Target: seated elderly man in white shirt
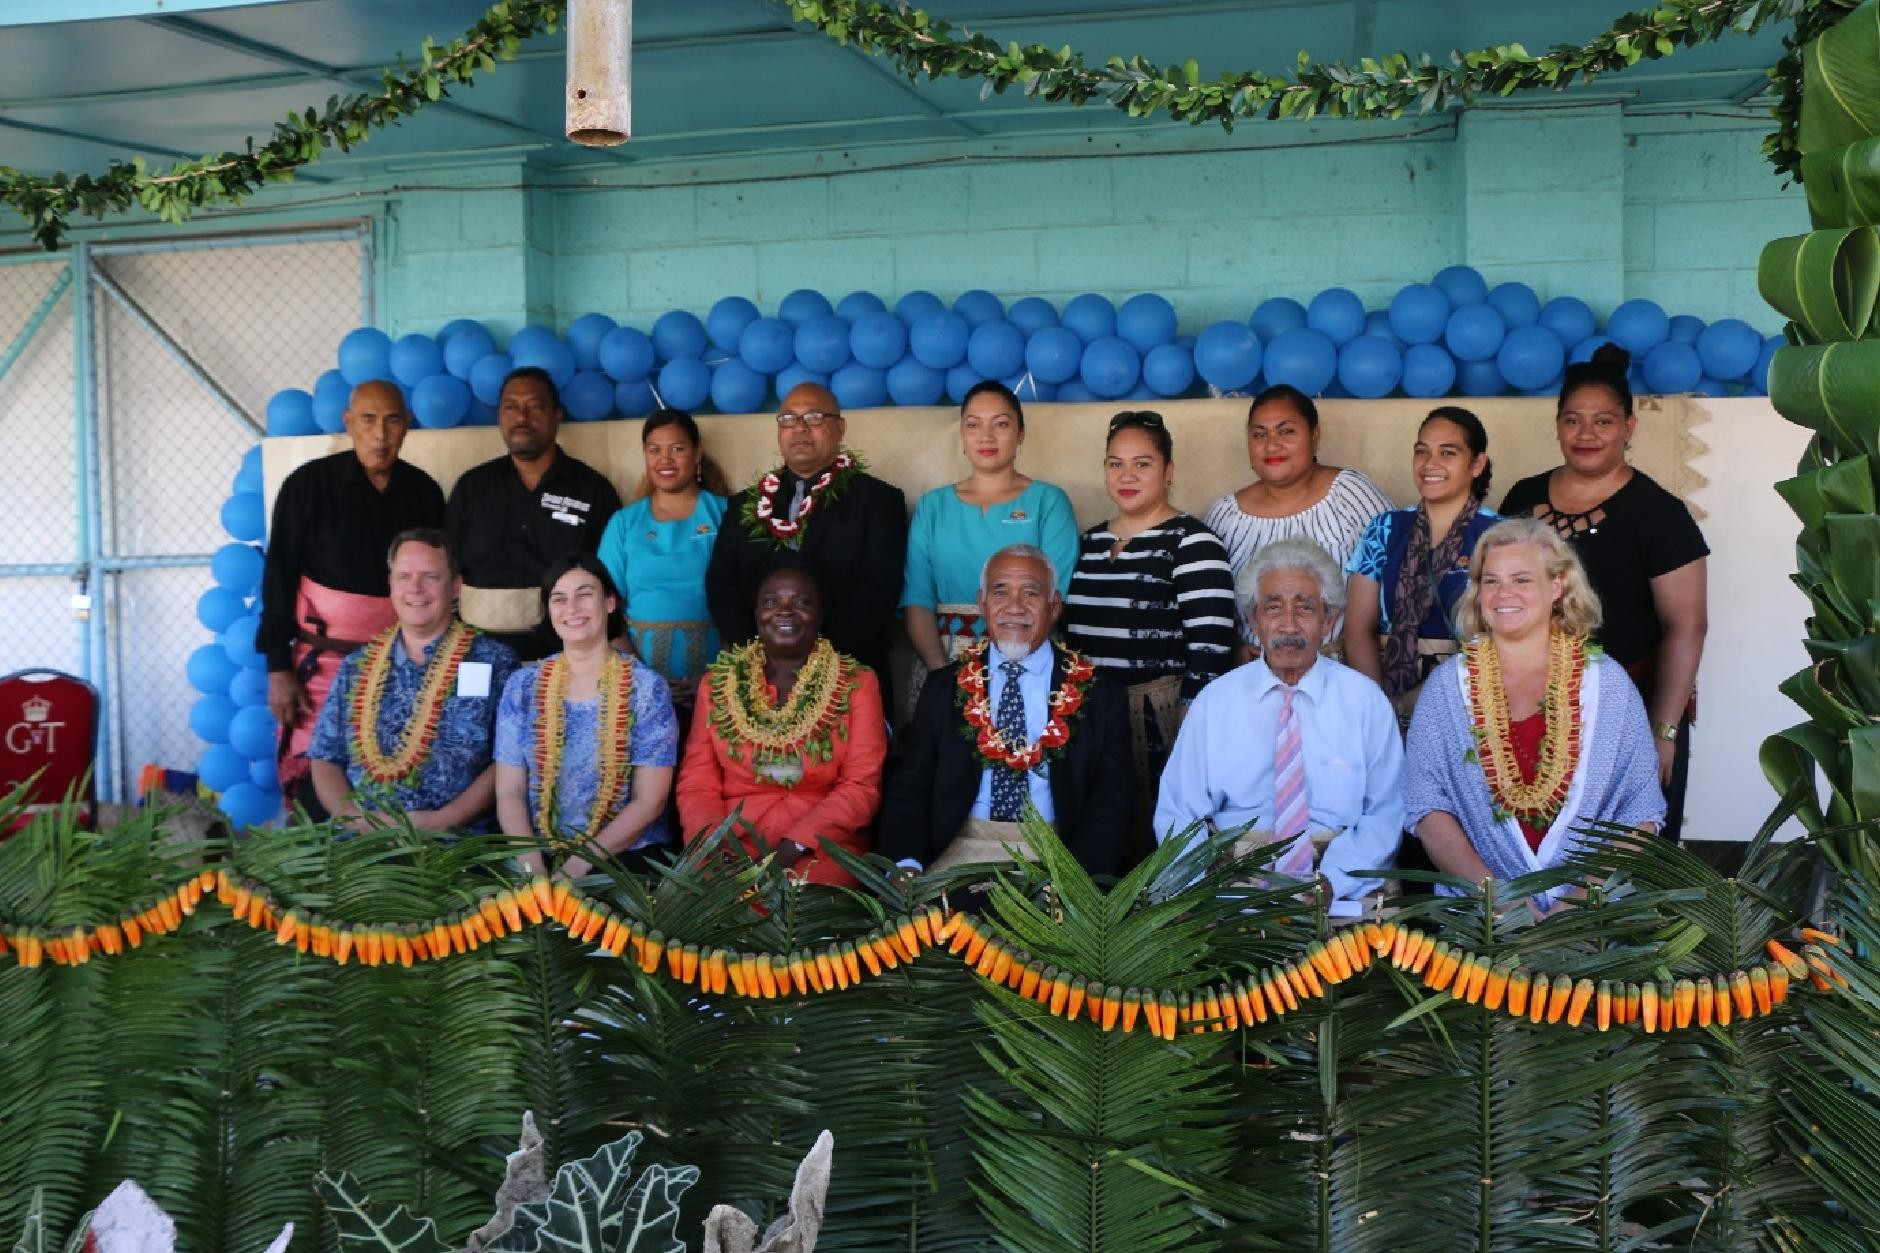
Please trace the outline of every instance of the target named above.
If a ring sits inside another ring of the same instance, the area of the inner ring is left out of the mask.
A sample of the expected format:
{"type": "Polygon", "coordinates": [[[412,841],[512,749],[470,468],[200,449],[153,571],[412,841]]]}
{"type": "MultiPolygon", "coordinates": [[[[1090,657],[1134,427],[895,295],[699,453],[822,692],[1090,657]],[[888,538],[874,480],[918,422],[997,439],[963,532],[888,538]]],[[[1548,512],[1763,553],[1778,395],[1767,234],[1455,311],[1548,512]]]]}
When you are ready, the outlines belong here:
{"type": "Polygon", "coordinates": [[[1356,902],[1382,884],[1353,872],[1392,866],[1403,828],[1402,745],[1392,705],[1374,681],[1319,652],[1343,608],[1344,584],[1336,563],[1313,541],[1297,537],[1260,548],[1237,578],[1236,597],[1260,644],[1260,657],[1211,682],[1192,702],[1162,776],[1153,825],[1160,841],[1179,838],[1199,821],[1221,831],[1251,823],[1252,839],[1290,842],[1274,869],[1300,878],[1313,875],[1316,848],[1324,848],[1315,870],[1329,880],[1335,900],[1356,902]]]}

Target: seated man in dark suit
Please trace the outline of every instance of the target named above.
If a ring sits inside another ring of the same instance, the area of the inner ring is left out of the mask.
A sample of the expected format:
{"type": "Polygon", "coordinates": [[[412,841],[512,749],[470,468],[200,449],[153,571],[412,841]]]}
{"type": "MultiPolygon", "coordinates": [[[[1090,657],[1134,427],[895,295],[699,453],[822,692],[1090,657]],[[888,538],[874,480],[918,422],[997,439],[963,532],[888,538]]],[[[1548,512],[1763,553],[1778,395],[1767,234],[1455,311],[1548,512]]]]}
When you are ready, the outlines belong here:
{"type": "Polygon", "coordinates": [[[875,672],[887,699],[890,628],[896,616],[902,590],[908,515],[902,492],[865,472],[856,456],[841,446],[846,427],[834,395],[822,386],[807,382],[790,390],[777,415],[777,436],[784,463],[732,498],[715,541],[706,576],[707,603],[714,623],[726,649],[754,638],[753,606],[758,583],[779,567],[807,568],[824,594],[823,634],[837,650],[862,662],[875,672]]]}
{"type": "Polygon", "coordinates": [[[1136,787],[1126,702],[1121,688],[1099,677],[1082,657],[1050,640],[1062,606],[1056,573],[1046,553],[1031,545],[1011,545],[992,555],[982,573],[978,604],[989,635],[954,664],[929,676],[919,698],[899,768],[890,780],[877,828],[877,851],[908,865],[931,869],[1007,859],[1007,848],[1028,854],[1018,821],[1027,798],[1093,876],[1119,873],[1136,787]]]}

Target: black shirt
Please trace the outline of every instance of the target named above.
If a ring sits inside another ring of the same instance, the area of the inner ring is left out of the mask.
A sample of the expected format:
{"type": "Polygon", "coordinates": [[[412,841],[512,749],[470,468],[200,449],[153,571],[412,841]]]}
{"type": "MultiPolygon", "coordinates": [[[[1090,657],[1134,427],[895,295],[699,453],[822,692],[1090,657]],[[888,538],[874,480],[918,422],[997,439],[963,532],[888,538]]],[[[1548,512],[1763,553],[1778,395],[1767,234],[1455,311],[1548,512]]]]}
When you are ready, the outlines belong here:
{"type": "Polygon", "coordinates": [[[1500,511],[1505,517],[1534,516],[1553,525],[1568,540],[1585,567],[1590,583],[1602,602],[1603,622],[1595,638],[1611,657],[1630,668],[1654,655],[1664,633],[1651,592],[1651,580],[1709,555],[1709,548],[1684,503],[1641,471],[1635,471],[1628,482],[1586,514],[1570,515],[1555,511],[1549,497],[1550,471],[1520,481],[1508,492],[1500,511]]]}
{"type": "Polygon", "coordinates": [[[380,597],[389,596],[387,553],[392,539],[405,529],[439,526],[446,512],[443,492],[429,474],[401,460],[394,462],[387,487],[381,492],[368,478],[356,454],[349,449],[303,464],[286,477],[274,502],[262,586],[262,610],[257,642],[272,672],[292,667],[292,645],[297,633],[295,614],[296,593],[303,576],[337,591],[380,597]]]}

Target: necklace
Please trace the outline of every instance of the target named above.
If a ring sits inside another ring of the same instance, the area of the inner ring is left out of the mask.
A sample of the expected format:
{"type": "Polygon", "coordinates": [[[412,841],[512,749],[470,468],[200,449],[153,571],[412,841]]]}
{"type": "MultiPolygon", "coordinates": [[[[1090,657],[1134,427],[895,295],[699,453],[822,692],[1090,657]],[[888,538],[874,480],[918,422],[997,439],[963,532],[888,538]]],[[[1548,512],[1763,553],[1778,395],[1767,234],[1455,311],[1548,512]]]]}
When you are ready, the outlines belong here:
{"type": "Polygon", "coordinates": [[[842,449],[828,469],[807,484],[803,501],[794,520],[788,518],[789,501],[779,499],[782,487],[781,469],[772,470],[760,477],[755,486],[746,493],[740,519],[752,539],[771,543],[775,547],[786,547],[798,542],[819,501],[836,501],[855,476],[867,468],[860,456],[842,449]]]}
{"type": "Polygon", "coordinates": [[[713,696],[710,723],[732,759],[739,759],[741,748],[761,760],[805,757],[822,762],[833,758],[835,736],[846,738],[844,721],[858,664],[838,653],[826,639],[820,639],[799,672],[790,695],[780,706],[771,700],[764,671],[765,653],[760,640],[724,651],[710,669],[713,696]]]}
{"type": "Polygon", "coordinates": [[[1499,655],[1491,640],[1477,640],[1463,646],[1475,753],[1496,805],[1497,817],[1513,817],[1533,827],[1545,827],[1553,821],[1564,804],[1580,754],[1582,730],[1580,688],[1590,649],[1583,641],[1554,630],[1549,636],[1546,687],[1541,706],[1546,722],[1533,782],[1523,782],[1511,737],[1510,716],[1499,655]]]}
{"type": "Polygon", "coordinates": [[[1029,745],[1009,739],[994,726],[988,693],[987,659],[992,643],[982,640],[962,653],[956,683],[955,701],[965,721],[961,732],[974,743],[976,755],[985,766],[999,766],[1021,772],[1031,771],[1062,754],[1070,736],[1070,724],[1083,704],[1088,683],[1095,675],[1095,667],[1080,654],[1055,643],[1053,647],[1065,658],[1065,672],[1061,685],[1048,697],[1046,725],[1029,745]]]}
{"type": "Polygon", "coordinates": [[[455,618],[434,646],[412,710],[405,723],[395,751],[388,755],[381,751],[379,733],[380,710],[401,628],[394,625],[364,645],[358,684],[352,694],[349,722],[352,756],[367,777],[377,783],[415,785],[419,771],[429,755],[443,707],[459,667],[479,632],[455,618]]]}
{"type": "Polygon", "coordinates": [[[533,759],[537,796],[532,815],[535,832],[551,849],[566,852],[591,839],[614,814],[615,808],[630,786],[632,771],[629,752],[634,717],[631,703],[632,667],[623,656],[610,647],[605,650],[598,686],[600,699],[596,749],[599,774],[594,800],[582,829],[571,835],[561,832],[556,824],[559,776],[565,750],[566,730],[565,704],[572,668],[563,654],[542,661],[537,677],[533,759]]]}

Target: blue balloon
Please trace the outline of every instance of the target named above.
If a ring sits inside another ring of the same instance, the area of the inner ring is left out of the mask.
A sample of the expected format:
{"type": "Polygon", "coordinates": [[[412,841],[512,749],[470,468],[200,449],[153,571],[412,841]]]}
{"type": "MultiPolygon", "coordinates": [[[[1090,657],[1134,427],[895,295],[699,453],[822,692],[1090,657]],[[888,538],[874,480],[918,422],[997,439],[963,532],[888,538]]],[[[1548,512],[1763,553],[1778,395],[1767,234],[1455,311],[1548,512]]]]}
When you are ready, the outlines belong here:
{"type": "Polygon", "coordinates": [[[568,327],[566,339],[579,371],[595,371],[599,369],[599,346],[603,340],[617,325],[612,317],[596,312],[590,312],[577,317],[568,327]]]}
{"type": "Polygon", "coordinates": [[[836,305],[835,313],[853,324],[868,314],[884,314],[888,312],[886,305],[879,297],[870,292],[858,290],[843,297],[836,305]]]}
{"type": "Polygon", "coordinates": [[[697,409],[704,404],[710,395],[712,368],[697,358],[679,358],[668,362],[659,370],[656,388],[657,397],[667,407],[690,411],[697,409]]]}
{"type": "Polygon", "coordinates": [[[1079,379],[1073,379],[1057,386],[1056,403],[1066,404],[1095,402],[1099,398],[1079,379]]]}
{"type": "Polygon", "coordinates": [[[1537,323],[1554,332],[1563,344],[1576,345],[1595,334],[1596,320],[1592,310],[1585,302],[1573,297],[1562,296],[1552,299],[1543,306],[1538,316],[1537,323]]]}
{"type": "Polygon", "coordinates": [[[190,685],[197,691],[204,694],[226,693],[232,679],[244,669],[237,665],[219,643],[208,643],[194,649],[187,660],[185,670],[190,685]]]}
{"type": "Polygon", "coordinates": [[[1151,348],[1143,358],[1141,374],[1143,383],[1158,397],[1171,398],[1182,396],[1193,386],[1196,375],[1196,366],[1192,350],[1177,343],[1164,343],[1151,348]]]}
{"type": "Polygon", "coordinates": [[[1485,302],[1488,292],[1486,281],[1479,272],[1469,266],[1455,265],[1441,270],[1433,277],[1432,284],[1442,290],[1453,308],[1469,304],[1485,302]]]}
{"type": "Polygon", "coordinates": [[[1646,356],[1643,365],[1643,375],[1647,393],[1657,395],[1679,394],[1694,389],[1704,374],[1697,348],[1689,344],[1667,341],[1653,348],[1646,356]]]}
{"type": "Polygon", "coordinates": [[[1627,350],[1635,360],[1643,357],[1667,338],[1669,331],[1669,319],[1662,308],[1654,302],[1643,299],[1632,299],[1615,308],[1607,323],[1606,334],[1627,350]]]}
{"type": "Polygon", "coordinates": [[[1759,394],[1766,394],[1768,389],[1768,377],[1772,361],[1778,350],[1788,345],[1785,336],[1773,335],[1765,340],[1749,379],[1750,386],[1759,394]]]}
{"type": "Polygon", "coordinates": [[[1501,374],[1517,390],[1528,391],[1546,386],[1561,373],[1566,357],[1566,347],[1552,330],[1537,324],[1515,327],[1506,334],[1495,358],[1501,374]]]}
{"type": "Polygon", "coordinates": [[[196,609],[197,619],[206,629],[219,636],[231,624],[247,612],[246,599],[238,593],[218,585],[207,589],[198,599],[196,609]]]}
{"type": "Polygon", "coordinates": [[[1252,327],[1234,321],[1222,320],[1208,327],[1197,337],[1193,354],[1196,372],[1210,385],[1224,392],[1238,392],[1248,388],[1260,374],[1263,358],[1262,342],[1252,327]]]}
{"type": "Polygon", "coordinates": [[[250,781],[264,792],[279,793],[279,781],[277,764],[273,756],[256,760],[250,763],[249,774],[250,781]]]}
{"type": "Polygon", "coordinates": [[[821,293],[810,289],[797,289],[787,294],[779,304],[778,317],[794,328],[815,317],[833,314],[833,306],[821,293]]]}
{"type": "Polygon", "coordinates": [[[792,390],[806,383],[826,388],[831,384],[829,374],[811,370],[797,361],[792,363],[776,374],[774,383],[776,392],[780,398],[787,397],[792,390]]]}
{"type": "Polygon", "coordinates": [[[620,415],[630,418],[642,418],[652,413],[660,407],[651,382],[646,379],[619,382],[614,385],[614,407],[620,415]]]}
{"type": "Polygon", "coordinates": [[[1486,360],[1460,362],[1458,369],[1458,393],[1469,396],[1490,396],[1506,394],[1507,384],[1494,360],[1490,358],[1486,360]]]}
{"type": "Polygon", "coordinates": [[[1268,383],[1288,383],[1309,396],[1321,394],[1337,375],[1338,349],[1322,332],[1309,327],[1301,327],[1281,334],[1265,348],[1263,366],[1268,383]]]}
{"type": "Polygon", "coordinates": [[[391,341],[385,333],[373,327],[361,327],[349,332],[342,340],[337,351],[337,363],[341,373],[348,383],[354,385],[373,380],[392,377],[389,362],[391,341]]]}
{"type": "Polygon", "coordinates": [[[1453,356],[1461,363],[1478,362],[1493,358],[1504,339],[1505,327],[1499,314],[1485,303],[1461,304],[1451,314],[1445,331],[1444,342],[1453,356]]]}
{"type": "Polygon", "coordinates": [[[509,345],[508,354],[517,368],[532,367],[547,370],[557,389],[566,385],[576,372],[574,357],[567,345],[551,331],[544,328],[531,326],[519,331],[509,345]]]}
{"type": "Polygon", "coordinates": [[[338,434],[344,430],[344,414],[349,405],[352,386],[336,368],[324,372],[317,381],[313,391],[312,420],[321,433],[338,434]]]}
{"type": "Polygon", "coordinates": [[[885,371],[851,362],[832,374],[830,387],[843,411],[882,407],[888,402],[885,371]]]}
{"type": "Polygon", "coordinates": [[[929,314],[913,324],[909,337],[911,354],[923,364],[938,370],[950,369],[964,360],[971,330],[963,317],[949,310],[929,314]]]}
{"type": "Polygon", "coordinates": [[[450,340],[460,334],[470,330],[484,330],[480,323],[468,318],[458,318],[447,322],[436,334],[435,338],[440,347],[447,346],[450,340]]]}
{"type": "Polygon", "coordinates": [[[1360,335],[1347,342],[1339,351],[1336,377],[1345,390],[1356,398],[1375,399],[1388,395],[1396,389],[1402,375],[1403,361],[1401,351],[1389,341],[1376,336],[1360,335]]]}
{"type": "Polygon", "coordinates": [[[196,772],[201,783],[212,793],[221,793],[236,784],[250,782],[250,764],[249,759],[228,744],[218,742],[211,745],[198,760],[196,772]]]}
{"type": "Polygon", "coordinates": [[[656,351],[650,338],[636,328],[618,325],[601,340],[597,350],[599,368],[617,383],[643,381],[653,370],[656,360],[656,351]]]}
{"type": "Polygon", "coordinates": [[[1005,312],[1002,302],[991,292],[979,289],[973,289],[962,293],[955,301],[951,309],[966,319],[970,327],[976,328],[987,323],[1005,320],[1005,312]]]}
{"type": "Polygon", "coordinates": [[[614,383],[608,376],[596,370],[583,370],[576,373],[560,391],[560,397],[564,410],[572,420],[583,422],[601,420],[610,416],[614,409],[614,383]]]}
{"type": "Polygon", "coordinates": [[[269,672],[263,667],[236,667],[225,689],[231,700],[239,707],[267,704],[269,689],[269,672]]]}
{"type": "Polygon", "coordinates": [[[1024,334],[1004,320],[983,322],[974,328],[968,340],[967,360],[985,379],[1000,379],[1021,372],[1025,367],[1027,343],[1024,334]]]}
{"type": "Polygon", "coordinates": [[[1027,372],[1005,380],[1005,383],[1021,401],[1038,402],[1050,402],[1056,400],[1057,388],[1048,384],[1041,384],[1027,372]]]}
{"type": "Polygon", "coordinates": [[[1442,340],[1452,308],[1448,296],[1434,285],[1413,283],[1401,288],[1392,299],[1388,312],[1388,318],[1394,334],[1406,345],[1432,344],[1442,340]]]}
{"type": "MultiPolygon", "coordinates": [[[[429,429],[451,428],[461,424],[468,416],[473,397],[469,385],[452,374],[429,375],[414,387],[410,406],[413,417],[419,426],[429,429]]],[[[567,398],[564,390],[563,399],[565,405],[567,398]]]]}
{"type": "Polygon", "coordinates": [[[467,382],[477,362],[495,350],[493,338],[480,326],[473,325],[444,341],[443,356],[445,369],[453,376],[467,382]]]}
{"type": "Polygon", "coordinates": [[[1748,323],[1738,319],[1722,319],[1705,328],[1696,341],[1696,347],[1706,375],[1719,381],[1728,382],[1746,378],[1754,369],[1763,347],[1762,338],[1748,323]]]}
{"type": "Polygon", "coordinates": [[[266,429],[269,436],[293,436],[316,434],[319,429],[313,415],[313,396],[303,389],[289,388],[277,392],[269,399],[266,411],[266,429]]]}
{"type": "Polygon", "coordinates": [[[886,370],[886,383],[888,394],[895,404],[905,406],[928,406],[938,404],[945,393],[946,377],[944,373],[924,365],[909,356],[897,361],[886,370]]]}
{"type": "Polygon", "coordinates": [[[1323,334],[1335,345],[1342,346],[1362,333],[1366,315],[1361,299],[1348,289],[1333,287],[1324,290],[1314,297],[1307,309],[1307,325],[1323,334]]]}
{"type": "Polygon", "coordinates": [[[1111,336],[1091,342],[1083,351],[1079,376],[1093,394],[1101,399],[1116,399],[1125,396],[1136,386],[1140,376],[1140,358],[1134,347],[1121,337],[1111,336]]]}
{"type": "Polygon", "coordinates": [[[857,318],[850,330],[849,347],[854,360],[872,368],[888,369],[901,360],[907,349],[907,330],[899,319],[886,311],[869,311],[857,318]]]}
{"type": "Polygon", "coordinates": [[[1304,328],[1307,324],[1307,309],[1297,301],[1287,297],[1274,297],[1260,303],[1249,318],[1248,324],[1265,345],[1269,343],[1288,331],[1304,328]]]}
{"type": "Polygon", "coordinates": [[[499,413],[495,406],[489,405],[473,398],[470,415],[466,420],[466,425],[473,426],[499,426],[499,413]]]}
{"type": "Polygon", "coordinates": [[[972,387],[984,380],[968,363],[963,362],[944,372],[946,394],[954,404],[963,404],[966,396],[972,387]]]}
{"type": "Polygon", "coordinates": [[[211,693],[200,696],[192,705],[188,717],[190,728],[198,737],[210,743],[227,743],[229,736],[229,725],[236,712],[236,705],[223,693],[211,693]]]}
{"type": "Polygon", "coordinates": [[[258,492],[239,492],[231,494],[222,505],[220,519],[225,531],[235,540],[246,542],[260,542],[265,536],[266,518],[262,494],[258,492]]]}
{"type": "Polygon", "coordinates": [[[1385,340],[1401,351],[1404,345],[1391,328],[1388,310],[1375,310],[1367,313],[1362,334],[1385,340]]]}
{"type": "Polygon", "coordinates": [[[238,665],[261,665],[265,659],[256,646],[256,635],[259,625],[258,613],[245,611],[243,615],[230,622],[223,630],[218,638],[222,646],[238,665]]]}
{"type": "Polygon", "coordinates": [[[894,315],[910,329],[918,322],[933,314],[946,311],[946,306],[932,292],[917,290],[903,295],[893,308],[894,315]]]}
{"type": "Polygon", "coordinates": [[[393,343],[389,353],[389,365],[394,379],[406,387],[414,387],[423,379],[444,370],[443,354],[434,340],[422,334],[406,334],[393,343]]]}
{"type": "Polygon", "coordinates": [[[1511,281],[1499,284],[1488,293],[1485,302],[1500,314],[1506,327],[1510,329],[1531,326],[1537,323],[1541,307],[1539,299],[1533,290],[1525,284],[1511,281]]]}
{"type": "Polygon", "coordinates": [[[775,318],[760,318],[748,324],[740,335],[738,353],[747,366],[761,374],[776,374],[789,365],[795,356],[794,331],[787,323],[775,318]]]}
{"type": "Polygon", "coordinates": [[[712,369],[710,392],[712,404],[720,413],[739,414],[758,412],[770,387],[766,376],[753,370],[739,358],[733,356],[712,369]]]}
{"type": "Polygon", "coordinates": [[[261,491],[263,486],[263,467],[261,446],[256,444],[249,447],[244,453],[231,483],[231,492],[250,491],[261,491]]]}
{"type": "Polygon", "coordinates": [[[1436,343],[1411,344],[1404,352],[1401,386],[1406,395],[1424,399],[1448,396],[1455,385],[1457,372],[1455,360],[1446,349],[1436,343]]]}
{"type": "Polygon", "coordinates": [[[1172,343],[1178,333],[1178,318],[1173,305],[1162,296],[1154,293],[1142,293],[1127,299],[1116,314],[1117,334],[1143,354],[1160,345],[1172,343]]]}
{"type": "Polygon", "coordinates": [[[727,353],[737,352],[744,328],[761,316],[761,311],[753,302],[741,296],[728,296],[716,301],[706,316],[705,325],[710,342],[727,353]]]}
{"type": "Polygon", "coordinates": [[[1029,338],[1041,329],[1059,325],[1058,313],[1053,305],[1042,297],[1030,296],[1015,301],[1007,312],[1007,320],[1019,329],[1029,338]]]}
{"type": "Polygon", "coordinates": [[[1029,373],[1040,382],[1052,385],[1060,385],[1076,377],[1080,368],[1084,345],[1074,332],[1062,326],[1049,326],[1032,333],[1026,346],[1025,361],[1029,373]]]}
{"type": "Polygon", "coordinates": [[[500,402],[503,383],[515,367],[507,353],[491,352],[480,359],[472,369],[469,381],[475,399],[482,404],[496,407],[500,402]]]}
{"type": "Polygon", "coordinates": [[[1692,315],[1675,315],[1669,319],[1667,337],[1668,341],[1695,345],[1706,328],[1705,321],[1692,315]]]}
{"type": "Polygon", "coordinates": [[[278,816],[281,806],[281,798],[278,791],[270,792],[259,788],[250,782],[234,784],[220,796],[220,806],[229,823],[238,829],[261,826],[278,816]]]}
{"type": "Polygon", "coordinates": [[[1579,364],[1590,361],[1597,349],[1614,341],[1607,336],[1595,334],[1587,337],[1576,344],[1569,354],[1569,364],[1579,364]]]}
{"type": "Polygon", "coordinates": [[[1729,384],[1707,376],[1700,379],[1697,385],[1692,389],[1696,394],[1710,398],[1723,398],[1729,396],[1730,392],[1729,384]]]}
{"type": "Polygon", "coordinates": [[[260,550],[249,543],[229,543],[218,548],[211,558],[211,572],[217,584],[244,597],[253,595],[258,587],[264,567],[264,559],[260,550]]]}
{"type": "Polygon", "coordinates": [[[1094,292],[1076,296],[1066,304],[1060,323],[1076,333],[1083,344],[1087,345],[1116,334],[1116,309],[1108,299],[1094,292]]]}
{"type": "Polygon", "coordinates": [[[660,358],[665,361],[702,358],[708,346],[708,337],[705,326],[694,314],[681,310],[672,310],[660,316],[655,322],[651,338],[660,358]]]}
{"type": "Polygon", "coordinates": [[[793,341],[795,358],[810,369],[820,372],[832,372],[847,364],[851,357],[851,326],[834,312],[809,318],[796,327],[793,341]]]}

